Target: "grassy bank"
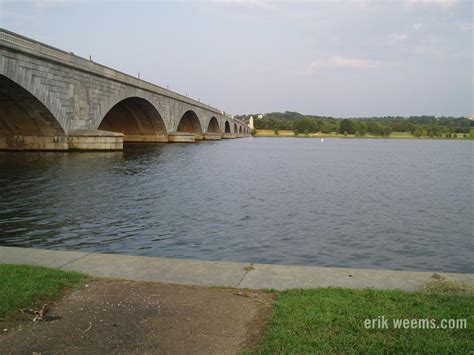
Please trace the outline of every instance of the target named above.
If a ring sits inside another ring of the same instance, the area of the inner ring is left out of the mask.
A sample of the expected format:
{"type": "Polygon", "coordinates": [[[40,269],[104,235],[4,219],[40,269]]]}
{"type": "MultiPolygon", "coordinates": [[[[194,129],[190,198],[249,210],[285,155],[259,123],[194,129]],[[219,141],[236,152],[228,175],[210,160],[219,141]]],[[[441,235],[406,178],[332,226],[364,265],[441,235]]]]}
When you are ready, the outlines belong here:
{"type": "Polygon", "coordinates": [[[18,265],[0,264],[0,323],[9,315],[22,308],[39,306],[41,303],[58,298],[63,290],[79,285],[86,280],[87,276],[73,272],[66,272],[58,270],[41,267],[22,265],[18,265]]]}
{"type": "Polygon", "coordinates": [[[257,353],[429,353],[467,353],[474,349],[474,295],[469,292],[452,293],[449,286],[440,291],[411,293],[399,291],[390,291],[333,289],[289,290],[278,294],[267,330],[257,347],[253,351],[257,353]],[[395,329],[394,319],[433,319],[434,326],[440,325],[442,319],[466,319],[467,329],[395,329]],[[380,319],[383,315],[388,321],[389,329],[366,329],[366,319],[380,319]]]}
{"type": "MultiPolygon", "coordinates": [[[[349,135],[346,136],[342,134],[330,133],[325,134],[320,132],[316,133],[311,133],[307,134],[301,133],[297,135],[291,130],[279,130],[277,135],[274,130],[255,130],[255,137],[285,137],[308,138],[358,138],[397,139],[424,139],[445,140],[454,139],[456,138],[442,138],[420,137],[416,137],[411,134],[407,132],[393,132],[390,136],[386,137],[376,136],[368,134],[363,136],[349,135]]],[[[464,138],[463,134],[457,134],[457,139],[464,140],[472,140],[472,138],[464,138]]]]}
{"type": "MultiPolygon", "coordinates": [[[[423,292],[382,291],[372,290],[356,290],[329,288],[304,290],[296,289],[276,293],[276,298],[272,305],[273,310],[262,338],[247,352],[268,354],[283,353],[454,353],[468,353],[474,349],[474,289],[455,282],[449,282],[437,276],[427,286],[423,292]],[[436,327],[443,325],[442,320],[461,320],[456,329],[442,329],[436,327]],[[395,329],[394,320],[408,320],[410,327],[406,329],[395,329]],[[416,323],[416,329],[411,324],[413,319],[416,323]]],[[[22,308],[38,308],[42,303],[58,298],[64,289],[79,285],[87,280],[87,276],[81,274],[33,266],[0,264],[0,321],[22,308]]]]}

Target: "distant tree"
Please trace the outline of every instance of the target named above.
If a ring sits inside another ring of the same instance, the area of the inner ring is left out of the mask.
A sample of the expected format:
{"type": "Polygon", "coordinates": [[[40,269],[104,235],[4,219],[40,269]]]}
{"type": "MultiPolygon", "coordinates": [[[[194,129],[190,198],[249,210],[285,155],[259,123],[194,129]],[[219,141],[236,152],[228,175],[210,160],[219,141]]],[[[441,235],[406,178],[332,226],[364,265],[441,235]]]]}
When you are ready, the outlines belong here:
{"type": "Polygon", "coordinates": [[[383,129],[383,136],[387,137],[391,135],[392,131],[392,128],[389,126],[384,126],[383,129]]]}
{"type": "Polygon", "coordinates": [[[366,122],[362,121],[355,121],[355,124],[356,134],[358,131],[359,135],[359,136],[363,136],[367,134],[368,128],[366,122]]]}
{"type": "Polygon", "coordinates": [[[421,137],[422,133],[420,128],[416,128],[414,132],[413,133],[414,136],[417,137],[421,137]]]}
{"type": "Polygon", "coordinates": [[[279,135],[279,130],[277,129],[275,129],[274,132],[275,135],[279,135]]]}
{"type": "Polygon", "coordinates": [[[344,136],[348,136],[348,132],[346,131],[344,131],[344,136]]]}
{"type": "Polygon", "coordinates": [[[298,129],[294,129],[293,131],[295,136],[298,136],[299,132],[299,130],[298,129]]]}
{"type": "Polygon", "coordinates": [[[444,137],[448,131],[451,137],[454,133],[470,135],[470,130],[474,128],[474,122],[465,117],[450,117],[420,116],[403,117],[399,116],[373,117],[350,118],[338,119],[327,116],[303,115],[296,112],[287,111],[283,113],[279,112],[267,113],[263,115],[260,113],[255,113],[235,116],[247,122],[251,115],[255,118],[254,123],[256,129],[279,130],[293,130],[297,129],[300,133],[306,130],[310,133],[320,131],[326,134],[332,132],[343,134],[344,130],[351,134],[357,132],[361,135],[369,134],[382,136],[386,135],[386,131],[385,126],[389,126],[393,132],[410,132],[412,135],[419,127],[422,136],[439,137],[444,137]]]}
{"type": "Polygon", "coordinates": [[[339,132],[346,132],[349,134],[354,134],[356,130],[355,127],[354,123],[352,120],[348,119],[344,119],[340,122],[339,127],[339,132]]]}
{"type": "Polygon", "coordinates": [[[319,128],[319,123],[316,119],[310,118],[301,118],[303,119],[298,119],[293,122],[293,129],[297,129],[299,131],[307,131],[312,133],[314,132],[318,132],[320,127],[319,128]]]}
{"type": "Polygon", "coordinates": [[[333,127],[332,126],[329,122],[325,121],[327,122],[323,122],[321,126],[321,132],[326,134],[331,132],[333,131],[333,127]]]}
{"type": "Polygon", "coordinates": [[[368,124],[368,132],[373,135],[383,135],[383,125],[375,121],[370,121],[368,124]]]}

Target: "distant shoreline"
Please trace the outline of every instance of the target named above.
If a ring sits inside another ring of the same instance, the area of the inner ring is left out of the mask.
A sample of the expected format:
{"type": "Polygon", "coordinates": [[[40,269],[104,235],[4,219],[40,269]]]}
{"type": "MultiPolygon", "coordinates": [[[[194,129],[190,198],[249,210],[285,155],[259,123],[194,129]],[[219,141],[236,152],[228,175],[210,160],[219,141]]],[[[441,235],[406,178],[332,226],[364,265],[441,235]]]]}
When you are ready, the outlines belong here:
{"type": "Polygon", "coordinates": [[[255,134],[252,135],[255,137],[272,137],[279,138],[283,137],[302,138],[334,138],[357,139],[410,139],[433,140],[474,140],[468,135],[466,139],[462,134],[457,134],[457,138],[435,137],[427,137],[429,136],[419,137],[413,136],[412,134],[404,132],[394,132],[389,136],[382,136],[366,135],[362,136],[338,134],[334,133],[325,134],[321,133],[310,133],[306,134],[302,133],[295,135],[293,131],[283,130],[278,131],[276,135],[274,130],[255,130],[255,134]]]}

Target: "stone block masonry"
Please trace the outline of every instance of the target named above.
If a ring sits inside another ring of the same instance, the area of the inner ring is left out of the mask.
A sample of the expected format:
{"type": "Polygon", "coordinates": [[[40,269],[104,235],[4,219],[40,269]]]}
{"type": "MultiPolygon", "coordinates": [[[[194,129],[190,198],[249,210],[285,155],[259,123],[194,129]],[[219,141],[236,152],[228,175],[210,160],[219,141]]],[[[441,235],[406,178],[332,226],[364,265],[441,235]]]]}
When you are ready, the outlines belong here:
{"type": "Polygon", "coordinates": [[[77,130],[70,134],[68,138],[69,148],[71,150],[85,150],[89,151],[104,150],[123,150],[123,139],[124,135],[120,133],[96,130],[77,130]]]}
{"type": "Polygon", "coordinates": [[[0,28],[0,149],[15,150],[109,150],[122,149],[124,143],[154,143],[180,140],[190,142],[201,139],[219,139],[226,132],[225,127],[231,128],[227,138],[248,136],[251,130],[244,122],[227,115],[222,111],[193,99],[70,53],[0,28]],[[170,131],[194,135],[194,140],[190,138],[179,138],[175,133],[170,140],[170,131]],[[97,131],[113,132],[107,136],[103,132],[98,136],[97,131]],[[91,132],[91,139],[87,140],[86,132],[91,132]]]}

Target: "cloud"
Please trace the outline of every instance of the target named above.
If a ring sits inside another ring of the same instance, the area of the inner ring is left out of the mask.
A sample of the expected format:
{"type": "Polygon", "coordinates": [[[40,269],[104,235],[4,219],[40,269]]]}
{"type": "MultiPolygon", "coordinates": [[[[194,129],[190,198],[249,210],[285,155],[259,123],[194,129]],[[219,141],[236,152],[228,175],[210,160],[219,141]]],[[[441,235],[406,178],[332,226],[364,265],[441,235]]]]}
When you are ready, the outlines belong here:
{"type": "Polygon", "coordinates": [[[41,8],[62,7],[71,5],[75,5],[79,4],[79,0],[32,0],[33,5],[36,7],[41,8]]]}
{"type": "Polygon", "coordinates": [[[409,36],[405,33],[394,33],[390,35],[390,42],[395,44],[398,43],[405,41],[408,37],[409,36]]]}
{"type": "Polygon", "coordinates": [[[470,22],[472,23],[464,23],[459,25],[459,30],[463,32],[468,31],[474,31],[474,23],[470,22]]]}
{"type": "Polygon", "coordinates": [[[415,31],[419,31],[422,27],[423,25],[421,23],[417,23],[412,26],[415,31]]]}
{"type": "Polygon", "coordinates": [[[322,60],[313,61],[308,67],[306,71],[307,73],[312,74],[321,69],[356,69],[358,70],[379,68],[382,64],[380,61],[376,60],[363,59],[347,57],[337,56],[332,56],[332,57],[322,60]]]}
{"type": "Polygon", "coordinates": [[[447,8],[451,6],[457,2],[457,0],[405,0],[405,3],[409,5],[409,6],[424,5],[436,5],[447,8]]]}
{"type": "Polygon", "coordinates": [[[257,9],[274,10],[278,8],[278,3],[267,0],[195,0],[195,2],[205,4],[220,5],[224,5],[244,8],[251,9],[257,9]]]}

